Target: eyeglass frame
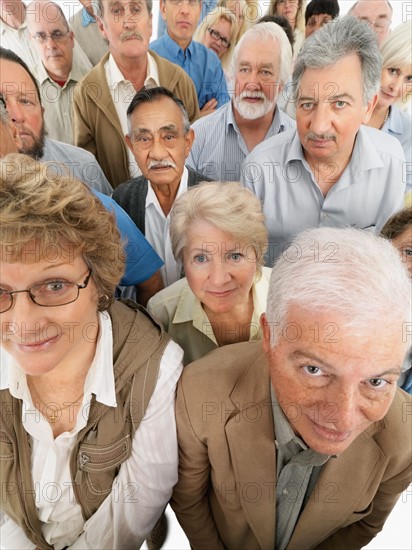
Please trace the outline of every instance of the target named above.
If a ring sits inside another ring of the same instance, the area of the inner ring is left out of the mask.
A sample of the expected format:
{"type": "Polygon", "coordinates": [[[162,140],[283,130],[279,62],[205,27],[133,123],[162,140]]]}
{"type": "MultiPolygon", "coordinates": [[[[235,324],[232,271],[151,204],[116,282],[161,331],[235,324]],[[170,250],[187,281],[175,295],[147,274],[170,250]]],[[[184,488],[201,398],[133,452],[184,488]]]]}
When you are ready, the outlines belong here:
{"type": "Polygon", "coordinates": [[[168,1],[172,4],[176,6],[180,6],[184,4],[185,3],[190,6],[193,7],[200,4],[201,2],[201,0],[166,0],[168,1]]]}
{"type": "Polygon", "coordinates": [[[219,42],[223,46],[227,49],[230,47],[231,43],[230,41],[229,41],[225,38],[221,36],[219,32],[215,30],[210,27],[208,27],[207,30],[212,38],[219,42]],[[218,36],[213,36],[213,34],[217,35],[218,36]]]}
{"type": "Polygon", "coordinates": [[[53,42],[58,43],[63,41],[71,31],[70,32],[70,29],[63,33],[62,31],[58,30],[53,31],[51,34],[42,33],[40,32],[33,35],[30,35],[37,43],[42,44],[46,44],[48,40],[48,38],[51,38],[53,42]],[[60,34],[55,34],[58,33],[60,34]]]}
{"type": "Polygon", "coordinates": [[[31,292],[34,288],[43,286],[45,283],[34,285],[28,289],[23,290],[9,291],[2,291],[2,295],[8,295],[10,298],[10,305],[7,309],[0,311],[0,314],[4,313],[8,311],[12,308],[14,304],[14,300],[13,295],[20,293],[28,293],[31,299],[34,304],[40,307],[58,307],[62,306],[67,305],[76,301],[79,297],[81,290],[87,287],[92,274],[92,269],[90,269],[83,283],[80,284],[73,282],[66,281],[66,283],[77,287],[77,295],[74,299],[64,303],[60,304],[50,305],[40,304],[35,301],[35,298],[31,292]]]}

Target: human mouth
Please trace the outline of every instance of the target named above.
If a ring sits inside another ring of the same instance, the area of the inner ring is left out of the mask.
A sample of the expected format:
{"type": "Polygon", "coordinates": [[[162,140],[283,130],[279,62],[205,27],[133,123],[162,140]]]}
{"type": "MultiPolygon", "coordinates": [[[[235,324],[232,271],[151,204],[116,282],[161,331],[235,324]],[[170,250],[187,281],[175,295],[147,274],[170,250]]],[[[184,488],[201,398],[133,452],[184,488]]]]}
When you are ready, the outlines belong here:
{"type": "Polygon", "coordinates": [[[388,93],[381,89],[380,91],[383,96],[393,101],[396,100],[396,96],[388,93]]]}
{"type": "Polygon", "coordinates": [[[209,294],[217,298],[225,298],[231,295],[235,292],[235,289],[229,289],[231,290],[221,291],[208,291],[209,294]]]}
{"type": "Polygon", "coordinates": [[[335,429],[326,428],[326,427],[316,422],[309,418],[310,422],[312,423],[313,429],[316,434],[322,438],[326,440],[334,443],[338,443],[342,442],[346,440],[350,437],[351,433],[352,432],[348,431],[343,432],[335,429]]]}
{"type": "Polygon", "coordinates": [[[20,343],[16,344],[17,349],[22,353],[32,353],[46,350],[60,339],[61,335],[59,334],[55,336],[41,341],[35,341],[31,343],[20,343]]]}
{"type": "Polygon", "coordinates": [[[176,168],[176,166],[173,162],[169,161],[150,161],[148,167],[149,170],[153,170],[157,171],[172,168],[176,168]]]}

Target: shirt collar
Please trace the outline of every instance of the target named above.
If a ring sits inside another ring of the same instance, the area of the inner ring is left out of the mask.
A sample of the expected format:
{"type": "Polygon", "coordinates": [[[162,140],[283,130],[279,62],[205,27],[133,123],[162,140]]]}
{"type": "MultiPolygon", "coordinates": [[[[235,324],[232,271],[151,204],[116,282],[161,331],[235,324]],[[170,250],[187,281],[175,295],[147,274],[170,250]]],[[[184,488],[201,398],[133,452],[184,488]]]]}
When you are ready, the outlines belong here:
{"type": "Polygon", "coordinates": [[[83,27],[87,27],[89,24],[97,22],[96,21],[96,19],[91,15],[89,13],[84,6],[82,9],[82,19],[81,23],[83,27]]]}
{"type": "MultiPolygon", "coordinates": [[[[34,75],[41,85],[46,81],[55,82],[48,74],[46,69],[41,61],[36,65],[33,71],[34,75]]],[[[85,73],[81,71],[78,65],[73,62],[72,67],[65,84],[63,87],[64,89],[70,81],[78,82],[82,79],[85,73]]]]}
{"type": "MultiPolygon", "coordinates": [[[[188,181],[188,172],[186,166],[184,166],[182,175],[178,190],[176,195],[176,199],[187,189],[188,181]]],[[[146,208],[151,204],[155,205],[156,207],[160,207],[157,197],[149,181],[147,197],[146,200],[146,208]]]]}
{"type": "MultiPolygon", "coordinates": [[[[98,319],[100,330],[94,358],[91,365],[85,381],[85,395],[95,393],[97,401],[109,406],[116,406],[116,398],[113,365],[113,350],[112,327],[111,319],[107,312],[98,312],[98,319]]],[[[26,379],[26,374],[19,366],[12,356],[7,353],[3,348],[0,348],[0,357],[1,361],[0,370],[0,389],[8,389],[15,398],[20,399],[28,403],[32,402],[26,379]]]]}
{"type": "Polygon", "coordinates": [[[190,51],[190,55],[193,55],[193,39],[190,43],[188,47],[184,51],[179,45],[179,44],[172,39],[167,31],[166,31],[162,37],[163,43],[169,54],[172,58],[177,59],[179,55],[184,57],[186,52],[186,51],[190,51]]]}
{"type": "MultiPolygon", "coordinates": [[[[106,63],[108,68],[109,74],[109,85],[115,87],[122,83],[131,84],[129,80],[125,79],[116,62],[111,54],[110,54],[106,63]]],[[[158,86],[161,84],[159,83],[158,68],[156,62],[152,56],[148,52],[147,57],[147,70],[144,85],[153,85],[158,86]]]]}

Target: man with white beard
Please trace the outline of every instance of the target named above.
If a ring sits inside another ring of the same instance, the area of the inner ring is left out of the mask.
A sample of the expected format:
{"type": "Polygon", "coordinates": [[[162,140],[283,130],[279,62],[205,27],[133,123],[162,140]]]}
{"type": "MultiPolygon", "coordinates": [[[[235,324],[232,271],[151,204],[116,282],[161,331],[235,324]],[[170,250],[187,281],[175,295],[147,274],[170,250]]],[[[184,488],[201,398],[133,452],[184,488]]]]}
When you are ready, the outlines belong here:
{"type": "Polygon", "coordinates": [[[246,157],[259,143],[281,132],[295,128],[295,122],[276,106],[277,98],[292,69],[292,52],[290,44],[283,29],[275,23],[263,23],[255,26],[245,33],[235,48],[232,63],[232,78],[235,88],[232,100],[210,115],[195,122],[192,127],[195,132],[195,140],[185,165],[214,180],[231,181],[239,181],[242,163],[246,157]]]}

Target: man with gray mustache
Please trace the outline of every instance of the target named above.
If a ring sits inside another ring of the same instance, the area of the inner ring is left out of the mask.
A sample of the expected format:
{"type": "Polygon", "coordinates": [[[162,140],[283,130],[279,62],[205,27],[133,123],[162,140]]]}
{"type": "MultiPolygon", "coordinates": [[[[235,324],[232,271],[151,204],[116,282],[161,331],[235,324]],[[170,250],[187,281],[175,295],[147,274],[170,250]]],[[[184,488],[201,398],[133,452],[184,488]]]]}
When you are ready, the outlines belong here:
{"type": "Polygon", "coordinates": [[[195,140],[187,162],[188,166],[215,180],[232,181],[239,181],[242,163],[246,157],[258,144],[272,136],[295,127],[295,122],[277,107],[276,100],[292,69],[292,50],[285,33],[281,27],[273,23],[263,23],[255,26],[245,33],[235,48],[232,63],[232,79],[235,88],[232,100],[207,117],[199,119],[192,126],[195,132],[195,140]]]}
{"type": "Polygon", "coordinates": [[[143,175],[129,180],[116,188],[112,196],[130,216],[164,262],[161,272],[165,288],[182,277],[181,266],[177,264],[173,256],[169,232],[170,213],[175,199],[192,186],[202,181],[211,181],[200,174],[185,166],[185,162],[193,142],[195,132],[191,129],[187,111],[181,100],[174,96],[172,92],[162,87],[147,88],[141,90],[135,95],[127,111],[128,132],[126,142],[143,175]]]}
{"type": "MultiPolygon", "coordinates": [[[[242,180],[245,186],[256,194],[262,202],[269,234],[268,266],[284,252],[296,234],[305,229],[324,226],[331,227],[351,226],[378,232],[389,217],[401,207],[406,185],[406,166],[403,150],[392,136],[366,126],[376,103],[381,73],[381,57],[374,32],[357,18],[347,16],[327,24],[305,41],[297,57],[292,77],[292,90],[296,107],[296,129],[271,138],[261,144],[245,159],[242,169],[242,180]]],[[[297,261],[301,252],[297,248],[291,261],[297,261]]],[[[334,261],[334,250],[332,242],[330,261],[334,261]]]]}

